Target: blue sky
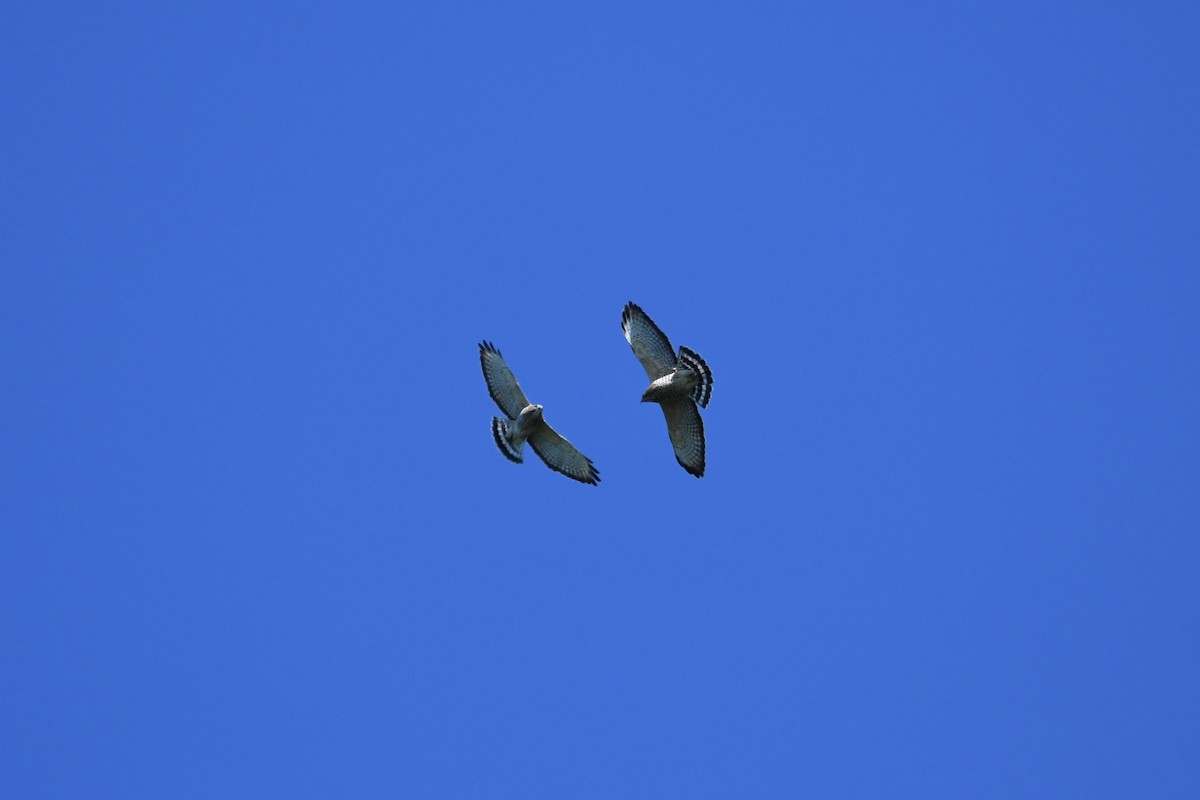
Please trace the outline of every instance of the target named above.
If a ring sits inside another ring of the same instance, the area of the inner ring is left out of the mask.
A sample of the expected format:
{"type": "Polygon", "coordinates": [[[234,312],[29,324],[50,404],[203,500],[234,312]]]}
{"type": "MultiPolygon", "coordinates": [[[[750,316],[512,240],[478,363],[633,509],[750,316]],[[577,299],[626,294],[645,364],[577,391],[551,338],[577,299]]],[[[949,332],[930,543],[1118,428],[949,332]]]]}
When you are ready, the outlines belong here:
{"type": "Polygon", "coordinates": [[[0,11],[0,133],[3,549],[0,555],[0,788],[7,797],[1196,797],[1200,790],[1198,526],[1200,20],[1193,4],[344,4],[37,4],[0,11]],[[631,299],[714,369],[706,477],[696,481],[675,464],[659,410],[638,402],[647,380],[620,333],[620,308],[631,299]],[[604,481],[594,488],[498,453],[476,350],[494,340],[548,419],[596,462],[604,481]]]}

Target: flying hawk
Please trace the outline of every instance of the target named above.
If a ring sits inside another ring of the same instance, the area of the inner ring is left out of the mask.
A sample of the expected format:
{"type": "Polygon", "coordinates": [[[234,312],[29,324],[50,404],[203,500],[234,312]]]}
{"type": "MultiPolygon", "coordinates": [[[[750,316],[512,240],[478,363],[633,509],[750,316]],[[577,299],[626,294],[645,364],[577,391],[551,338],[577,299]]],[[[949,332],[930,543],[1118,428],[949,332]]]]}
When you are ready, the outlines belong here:
{"type": "Polygon", "coordinates": [[[543,407],[529,402],[498,349],[489,341],[479,343],[481,365],[490,395],[506,417],[494,417],[492,423],[493,437],[500,451],[513,462],[522,463],[526,440],[538,456],[552,469],[580,482],[595,485],[600,481],[599,473],[591,461],[543,420],[543,407]]]}
{"type": "Polygon", "coordinates": [[[713,379],[711,369],[697,353],[681,345],[677,356],[667,337],[639,306],[629,301],[622,312],[622,331],[652,383],[642,395],[642,402],[660,403],[666,419],[668,431],[677,460],[686,471],[699,478],[705,472],[705,441],[703,423],[697,406],[706,407],[711,397],[713,379]]]}

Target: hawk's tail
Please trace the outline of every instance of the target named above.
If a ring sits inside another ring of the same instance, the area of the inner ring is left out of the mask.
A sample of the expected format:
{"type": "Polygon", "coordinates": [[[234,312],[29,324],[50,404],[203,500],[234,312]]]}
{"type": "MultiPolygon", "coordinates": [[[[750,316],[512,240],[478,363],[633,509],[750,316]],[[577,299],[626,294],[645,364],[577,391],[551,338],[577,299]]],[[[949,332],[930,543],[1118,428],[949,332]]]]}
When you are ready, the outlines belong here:
{"type": "Polygon", "coordinates": [[[494,417],[492,421],[492,429],[493,437],[499,449],[507,458],[516,463],[523,463],[524,440],[515,445],[509,438],[509,420],[499,417],[494,417]]]}
{"type": "Polygon", "coordinates": [[[688,348],[680,346],[679,351],[679,359],[682,364],[697,374],[700,379],[699,384],[692,389],[689,396],[701,407],[706,407],[711,398],[713,381],[712,371],[701,356],[688,348]]]}

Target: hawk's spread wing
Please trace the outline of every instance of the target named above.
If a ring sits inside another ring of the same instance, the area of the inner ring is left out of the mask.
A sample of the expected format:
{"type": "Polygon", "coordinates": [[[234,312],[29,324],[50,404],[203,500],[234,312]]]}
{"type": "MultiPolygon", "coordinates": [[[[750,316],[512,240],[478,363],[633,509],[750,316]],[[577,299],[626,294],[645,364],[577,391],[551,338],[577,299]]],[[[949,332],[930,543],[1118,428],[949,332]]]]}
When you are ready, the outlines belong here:
{"type": "Polygon", "coordinates": [[[655,380],[668,374],[674,370],[677,360],[669,339],[640,307],[630,301],[624,308],[622,316],[622,330],[626,338],[651,381],[655,380]]]}
{"type": "Polygon", "coordinates": [[[697,477],[702,477],[705,469],[705,443],[703,423],[695,402],[687,397],[661,402],[666,420],[669,434],[677,460],[686,471],[697,477]]]}
{"type": "Polygon", "coordinates": [[[537,455],[552,469],[581,482],[595,485],[600,480],[598,471],[590,460],[543,420],[529,437],[528,442],[537,455]]]}
{"type": "Polygon", "coordinates": [[[515,420],[529,403],[512,372],[507,365],[499,351],[491,342],[484,341],[479,344],[481,365],[490,395],[504,414],[515,420]]]}

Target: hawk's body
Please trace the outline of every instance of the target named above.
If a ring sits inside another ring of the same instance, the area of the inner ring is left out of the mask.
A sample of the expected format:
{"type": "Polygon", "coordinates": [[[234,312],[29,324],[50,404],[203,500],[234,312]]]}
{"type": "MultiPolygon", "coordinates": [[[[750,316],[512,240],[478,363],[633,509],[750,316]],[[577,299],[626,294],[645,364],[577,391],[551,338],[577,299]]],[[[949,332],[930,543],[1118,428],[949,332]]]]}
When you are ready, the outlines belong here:
{"type": "Polygon", "coordinates": [[[658,402],[662,407],[677,461],[693,476],[702,477],[705,470],[705,443],[703,423],[697,407],[706,407],[712,392],[712,373],[705,361],[692,350],[681,346],[677,356],[666,336],[640,307],[631,302],[625,306],[622,316],[622,331],[652,383],[642,395],[642,402],[658,402]]]}
{"type": "Polygon", "coordinates": [[[506,417],[494,417],[492,423],[493,438],[503,455],[517,463],[523,463],[524,446],[527,441],[534,451],[550,468],[578,481],[594,485],[600,480],[598,471],[589,459],[543,420],[543,406],[530,403],[498,350],[488,341],[479,344],[481,365],[490,395],[506,417]]]}

